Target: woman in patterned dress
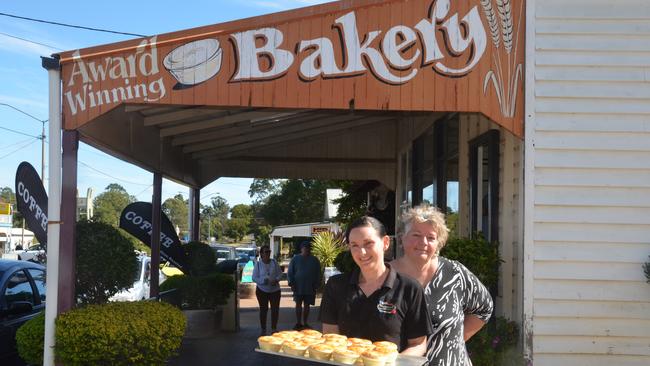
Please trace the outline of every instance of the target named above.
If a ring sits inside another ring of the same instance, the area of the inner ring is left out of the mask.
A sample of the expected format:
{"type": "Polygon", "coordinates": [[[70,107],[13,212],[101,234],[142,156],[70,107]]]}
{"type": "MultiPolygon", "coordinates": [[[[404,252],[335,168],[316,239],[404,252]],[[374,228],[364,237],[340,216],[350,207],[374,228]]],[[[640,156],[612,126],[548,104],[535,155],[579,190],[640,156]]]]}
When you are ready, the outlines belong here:
{"type": "Polygon", "coordinates": [[[445,245],[449,231],[445,223],[444,215],[434,207],[424,204],[407,210],[401,217],[401,239],[404,250],[404,256],[392,262],[392,268],[417,280],[423,287],[434,331],[427,344],[427,357],[431,366],[472,366],[464,343],[484,326],[490,317],[493,309],[493,301],[488,291],[475,275],[459,262],[439,256],[439,252],[445,245]]]}

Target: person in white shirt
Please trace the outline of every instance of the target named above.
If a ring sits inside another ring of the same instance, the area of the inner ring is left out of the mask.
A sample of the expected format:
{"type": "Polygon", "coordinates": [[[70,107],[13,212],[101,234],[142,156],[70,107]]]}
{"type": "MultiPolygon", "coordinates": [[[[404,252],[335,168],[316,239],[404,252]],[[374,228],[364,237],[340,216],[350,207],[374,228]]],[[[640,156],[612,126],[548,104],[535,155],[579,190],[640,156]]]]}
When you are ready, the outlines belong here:
{"type": "Polygon", "coordinates": [[[282,274],[280,267],[276,261],[270,257],[271,251],[269,245],[263,245],[260,250],[260,259],[255,264],[253,272],[252,279],[257,285],[256,294],[260,309],[260,315],[261,335],[267,335],[266,328],[269,303],[271,308],[271,330],[276,333],[279,313],[279,307],[281,295],[281,289],[279,284],[282,274]]]}

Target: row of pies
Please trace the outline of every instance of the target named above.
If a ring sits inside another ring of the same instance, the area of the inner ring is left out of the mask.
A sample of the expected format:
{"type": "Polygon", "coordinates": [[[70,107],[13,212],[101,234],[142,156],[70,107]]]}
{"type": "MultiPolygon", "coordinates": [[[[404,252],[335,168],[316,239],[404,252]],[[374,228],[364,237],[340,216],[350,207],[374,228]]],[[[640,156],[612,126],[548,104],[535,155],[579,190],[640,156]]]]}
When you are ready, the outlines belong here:
{"type": "Polygon", "coordinates": [[[258,338],[259,347],[263,350],[274,352],[282,352],[289,355],[308,357],[318,360],[333,361],[349,365],[366,366],[382,366],[394,364],[398,354],[398,346],[394,343],[386,341],[373,342],[367,339],[355,338],[348,338],[344,335],[334,334],[323,334],[313,329],[307,329],[300,331],[283,331],[277,332],[270,336],[262,336],[258,338]]]}

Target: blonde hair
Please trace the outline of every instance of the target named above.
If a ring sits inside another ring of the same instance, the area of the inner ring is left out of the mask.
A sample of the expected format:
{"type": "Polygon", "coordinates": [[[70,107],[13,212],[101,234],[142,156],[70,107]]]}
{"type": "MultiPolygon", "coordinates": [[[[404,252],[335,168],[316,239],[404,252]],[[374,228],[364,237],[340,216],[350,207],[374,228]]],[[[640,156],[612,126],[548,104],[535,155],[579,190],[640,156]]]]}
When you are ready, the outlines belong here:
{"type": "Polygon", "coordinates": [[[445,245],[449,236],[449,230],[445,222],[445,215],[437,208],[428,204],[422,204],[408,209],[401,215],[400,222],[400,235],[404,237],[414,223],[427,223],[432,225],[437,236],[438,244],[437,252],[439,252],[445,245]]]}

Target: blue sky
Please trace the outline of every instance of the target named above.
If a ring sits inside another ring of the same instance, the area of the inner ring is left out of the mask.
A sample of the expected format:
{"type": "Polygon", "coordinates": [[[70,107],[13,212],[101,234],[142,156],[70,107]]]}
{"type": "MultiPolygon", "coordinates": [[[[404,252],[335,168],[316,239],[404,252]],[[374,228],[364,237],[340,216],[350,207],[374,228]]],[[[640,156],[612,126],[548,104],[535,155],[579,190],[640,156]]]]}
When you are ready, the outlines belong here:
{"type": "MultiPolygon", "coordinates": [[[[228,21],[325,2],[309,0],[215,1],[122,1],[101,2],[59,1],[53,2],[23,0],[0,3],[0,12],[21,16],[57,22],[145,35],[152,35],[228,21]]],[[[48,119],[48,88],[47,73],[41,66],[40,56],[46,56],[64,50],[70,50],[125,40],[133,37],[68,28],[0,16],[0,104],[7,104],[24,111],[41,120],[48,119]]],[[[98,195],[110,183],[119,183],[140,200],[150,201],[152,174],[82,144],[79,151],[78,185],[81,196],[90,186],[98,195]]],[[[41,142],[35,138],[8,131],[12,129],[28,135],[37,136],[41,134],[41,123],[4,105],[0,105],[0,187],[8,186],[14,189],[15,170],[21,161],[29,161],[40,173],[41,167],[41,142]]],[[[202,203],[207,204],[217,192],[232,205],[251,202],[247,193],[251,179],[222,178],[202,189],[202,203]]],[[[163,184],[163,199],[181,193],[187,198],[187,187],[165,180],[163,184]]]]}

